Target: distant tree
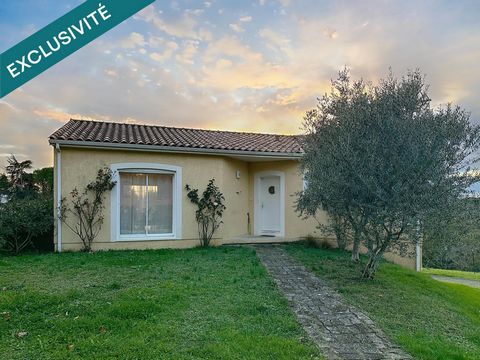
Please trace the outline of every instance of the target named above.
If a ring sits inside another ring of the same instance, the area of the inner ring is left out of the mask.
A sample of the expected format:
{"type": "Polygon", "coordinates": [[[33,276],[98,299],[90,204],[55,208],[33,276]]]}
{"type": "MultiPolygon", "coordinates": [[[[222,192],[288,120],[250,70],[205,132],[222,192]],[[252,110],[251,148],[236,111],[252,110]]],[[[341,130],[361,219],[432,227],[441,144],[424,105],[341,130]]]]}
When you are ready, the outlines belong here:
{"type": "Polygon", "coordinates": [[[69,229],[79,237],[83,245],[83,251],[88,252],[92,251],[92,245],[101,229],[104,220],[103,211],[105,206],[104,203],[106,194],[112,190],[117,183],[112,180],[113,174],[109,168],[102,168],[98,170],[95,181],[90,182],[81,192],[75,187],[71,192],[69,198],[63,198],[59,209],[60,219],[69,229]],[[70,217],[73,217],[73,221],[69,221],[70,217]]]}
{"type": "Polygon", "coordinates": [[[461,198],[452,203],[448,211],[433,209],[431,214],[426,219],[423,224],[423,256],[424,266],[438,268],[480,272],[480,199],[468,197],[466,198],[461,198]]]}
{"type": "Polygon", "coordinates": [[[13,154],[7,158],[8,165],[6,167],[6,171],[10,178],[11,185],[22,187],[25,182],[25,177],[26,171],[32,168],[32,160],[26,160],[20,163],[13,154]]]}
{"type": "Polygon", "coordinates": [[[469,158],[478,149],[480,141],[480,128],[469,123],[469,114],[457,107],[448,106],[434,110],[430,106],[430,100],[422,75],[417,71],[408,73],[406,77],[397,80],[392,74],[375,86],[362,81],[351,81],[348,71],[344,70],[332,84],[332,92],[319,99],[318,108],[307,113],[304,122],[306,133],[302,140],[305,153],[301,165],[309,186],[300,196],[297,209],[304,214],[313,215],[321,208],[334,216],[340,217],[347,223],[353,238],[354,248],[362,242],[368,250],[369,260],[363,271],[363,277],[373,278],[384,253],[393,249],[402,249],[405,241],[416,242],[418,226],[432,208],[441,209],[464,193],[470,184],[478,180],[478,176],[468,176],[466,172],[469,158]]]}
{"type": "Polygon", "coordinates": [[[35,192],[33,181],[33,175],[26,172],[32,168],[32,160],[27,160],[19,162],[13,154],[6,159],[8,164],[5,169],[10,183],[10,191],[12,195],[19,197],[24,197],[29,195],[33,192],[35,192]]]}
{"type": "Polygon", "coordinates": [[[10,183],[7,176],[4,174],[0,174],[0,195],[2,195],[7,196],[10,192],[10,183]]]}
{"type": "Polygon", "coordinates": [[[45,195],[53,195],[53,167],[47,167],[35,170],[31,174],[26,171],[31,169],[33,164],[31,160],[26,160],[20,163],[13,154],[11,156],[7,158],[6,174],[0,174],[0,194],[22,195],[25,196],[31,195],[36,192],[39,192],[45,195]]]}
{"type": "Polygon", "coordinates": [[[40,169],[33,171],[33,181],[35,185],[42,194],[49,195],[53,194],[53,182],[54,177],[53,172],[53,167],[47,167],[40,169]]]}

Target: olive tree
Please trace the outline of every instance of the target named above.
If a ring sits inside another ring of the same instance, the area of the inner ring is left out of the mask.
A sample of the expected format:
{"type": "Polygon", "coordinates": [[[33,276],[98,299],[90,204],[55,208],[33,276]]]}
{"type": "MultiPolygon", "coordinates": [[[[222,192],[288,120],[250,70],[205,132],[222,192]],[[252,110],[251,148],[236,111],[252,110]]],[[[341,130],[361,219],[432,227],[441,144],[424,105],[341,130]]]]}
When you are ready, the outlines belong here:
{"type": "Polygon", "coordinates": [[[417,229],[432,208],[440,209],[466,192],[467,187],[478,178],[467,173],[472,154],[479,148],[480,128],[471,124],[468,113],[458,107],[448,106],[432,109],[423,76],[417,71],[409,73],[399,80],[391,74],[375,86],[362,80],[352,81],[347,70],[343,70],[332,84],[332,91],[320,98],[316,109],[307,112],[304,120],[305,134],[301,141],[305,152],[301,165],[309,186],[299,195],[298,210],[304,214],[314,216],[318,210],[325,210],[334,217],[341,217],[347,225],[352,238],[355,257],[361,242],[367,248],[368,261],[362,275],[367,278],[373,278],[384,253],[396,248],[402,248],[404,241],[418,242],[417,229]]]}

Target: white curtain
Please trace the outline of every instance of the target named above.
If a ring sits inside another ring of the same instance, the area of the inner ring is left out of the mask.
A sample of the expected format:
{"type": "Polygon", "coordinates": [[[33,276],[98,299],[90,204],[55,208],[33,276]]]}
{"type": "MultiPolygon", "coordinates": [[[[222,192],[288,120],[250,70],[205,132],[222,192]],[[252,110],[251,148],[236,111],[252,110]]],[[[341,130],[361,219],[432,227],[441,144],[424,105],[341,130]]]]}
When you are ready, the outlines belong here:
{"type": "Polygon", "coordinates": [[[173,201],[172,202],[173,188],[173,176],[166,174],[148,174],[148,232],[152,234],[172,233],[173,201]]]}
{"type": "Polygon", "coordinates": [[[121,235],[161,234],[172,233],[173,211],[173,174],[147,174],[121,173],[120,176],[120,231],[121,235]]]}
{"type": "Polygon", "coordinates": [[[146,209],[147,199],[146,174],[122,173],[120,175],[121,194],[120,199],[120,233],[124,235],[145,234],[146,228],[146,209]]]}

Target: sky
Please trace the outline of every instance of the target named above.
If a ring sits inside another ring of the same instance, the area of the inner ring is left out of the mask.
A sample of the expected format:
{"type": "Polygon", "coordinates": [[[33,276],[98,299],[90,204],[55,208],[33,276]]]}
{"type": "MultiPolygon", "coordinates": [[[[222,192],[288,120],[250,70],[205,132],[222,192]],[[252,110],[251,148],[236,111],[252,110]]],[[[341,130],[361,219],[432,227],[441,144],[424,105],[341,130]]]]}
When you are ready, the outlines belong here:
{"type": "MultiPolygon", "coordinates": [[[[480,0],[397,0],[331,0],[157,1],[148,7],[10,94],[0,100],[0,173],[9,154],[16,154],[20,160],[32,159],[36,168],[51,166],[53,159],[47,137],[71,118],[212,129],[290,134],[300,134],[303,114],[316,106],[317,99],[329,90],[331,81],[345,65],[350,69],[353,78],[362,78],[375,82],[387,75],[390,66],[397,77],[417,67],[425,74],[434,107],[451,101],[471,112],[471,121],[480,124],[480,0]]],[[[0,53],[5,51],[83,2],[79,1],[27,0],[1,0],[0,5],[0,53]]]]}

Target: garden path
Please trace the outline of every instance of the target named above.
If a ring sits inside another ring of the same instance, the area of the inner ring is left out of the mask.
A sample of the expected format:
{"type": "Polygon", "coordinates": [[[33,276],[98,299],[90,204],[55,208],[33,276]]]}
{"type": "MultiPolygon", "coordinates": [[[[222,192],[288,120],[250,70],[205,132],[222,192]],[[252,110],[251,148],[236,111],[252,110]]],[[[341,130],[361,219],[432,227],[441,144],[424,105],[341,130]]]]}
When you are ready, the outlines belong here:
{"type": "Polygon", "coordinates": [[[392,343],[378,326],[366,315],[344,301],[341,295],[333,290],[322,280],[296,261],[279,246],[275,245],[254,245],[257,255],[289,302],[299,321],[309,336],[321,349],[328,359],[370,359],[413,359],[398,346],[392,343]]]}

